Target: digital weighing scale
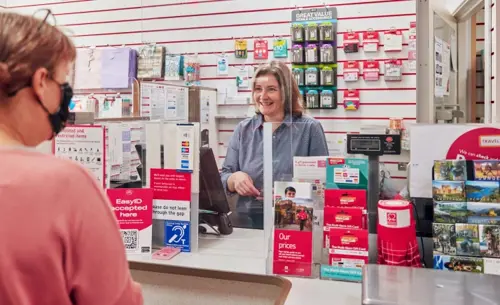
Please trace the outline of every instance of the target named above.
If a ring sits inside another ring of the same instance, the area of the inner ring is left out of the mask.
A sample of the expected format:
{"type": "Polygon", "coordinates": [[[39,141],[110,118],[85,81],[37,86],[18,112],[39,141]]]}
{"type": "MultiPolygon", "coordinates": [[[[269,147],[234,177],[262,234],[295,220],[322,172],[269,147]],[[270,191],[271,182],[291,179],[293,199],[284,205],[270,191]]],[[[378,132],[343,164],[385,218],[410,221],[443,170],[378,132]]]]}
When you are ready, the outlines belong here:
{"type": "MultiPolygon", "coordinates": [[[[401,155],[401,135],[397,134],[347,134],[347,153],[354,155],[364,155],[368,156],[368,179],[367,202],[368,226],[370,237],[371,246],[376,239],[378,219],[378,204],[380,192],[380,173],[379,158],[383,155],[401,155]]],[[[369,254],[369,263],[375,263],[377,254],[374,252],[369,254]]],[[[376,250],[376,247],[369,247],[376,250]]]]}

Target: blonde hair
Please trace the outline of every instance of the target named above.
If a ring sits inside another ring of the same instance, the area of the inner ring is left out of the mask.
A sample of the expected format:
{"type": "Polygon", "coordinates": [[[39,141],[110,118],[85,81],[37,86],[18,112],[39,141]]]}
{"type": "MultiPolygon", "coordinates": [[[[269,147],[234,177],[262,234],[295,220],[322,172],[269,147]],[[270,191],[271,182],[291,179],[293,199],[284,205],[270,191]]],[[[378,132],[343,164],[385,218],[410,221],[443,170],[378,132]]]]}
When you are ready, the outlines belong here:
{"type": "MultiPolygon", "coordinates": [[[[284,63],[280,61],[272,61],[259,66],[254,75],[253,80],[261,76],[268,75],[273,75],[276,79],[280,87],[282,99],[284,106],[285,114],[292,112],[292,116],[301,117],[304,111],[303,102],[298,85],[295,79],[292,75],[290,68],[284,63]]],[[[256,108],[256,113],[259,113],[258,107],[256,101],[254,101],[256,108]]],[[[255,90],[255,81],[251,90],[255,90]]]]}
{"type": "MultiPolygon", "coordinates": [[[[4,95],[8,96],[14,94],[19,90],[26,86],[30,85],[31,79],[36,70],[43,67],[47,69],[52,74],[58,65],[65,62],[72,62],[76,57],[76,49],[70,38],[65,35],[62,31],[40,19],[30,16],[21,15],[16,13],[8,13],[2,12],[0,15],[0,99],[4,95]]],[[[49,10],[47,14],[51,14],[49,10]]]]}

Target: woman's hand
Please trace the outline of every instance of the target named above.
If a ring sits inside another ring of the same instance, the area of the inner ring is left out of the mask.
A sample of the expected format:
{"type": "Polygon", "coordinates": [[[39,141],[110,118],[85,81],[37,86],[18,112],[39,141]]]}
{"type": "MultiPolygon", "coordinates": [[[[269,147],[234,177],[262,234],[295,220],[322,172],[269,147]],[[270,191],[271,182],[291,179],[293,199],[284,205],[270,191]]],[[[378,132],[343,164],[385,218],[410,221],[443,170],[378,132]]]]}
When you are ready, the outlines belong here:
{"type": "Polygon", "coordinates": [[[260,196],[260,191],[255,188],[253,181],[250,176],[246,173],[239,171],[232,174],[229,179],[230,190],[234,190],[236,192],[241,196],[260,196]]]}

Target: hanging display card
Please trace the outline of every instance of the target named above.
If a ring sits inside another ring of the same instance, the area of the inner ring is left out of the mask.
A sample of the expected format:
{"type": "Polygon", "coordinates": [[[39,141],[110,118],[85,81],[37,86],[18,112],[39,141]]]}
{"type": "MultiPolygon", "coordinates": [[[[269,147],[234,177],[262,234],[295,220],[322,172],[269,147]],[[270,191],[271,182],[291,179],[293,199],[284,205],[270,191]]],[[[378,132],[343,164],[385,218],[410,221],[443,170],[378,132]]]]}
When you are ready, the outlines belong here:
{"type": "Polygon", "coordinates": [[[402,79],[403,72],[403,67],[402,60],[400,59],[388,59],[390,60],[385,60],[385,68],[384,79],[387,81],[401,81],[402,79]]]}
{"type": "Polygon", "coordinates": [[[343,63],[343,77],[345,82],[354,82],[358,81],[360,72],[360,66],[359,62],[355,61],[348,61],[343,63]]]}
{"type": "Polygon", "coordinates": [[[217,56],[217,61],[216,65],[217,69],[217,75],[220,76],[225,76],[229,75],[229,66],[228,57],[226,54],[222,54],[217,56]]]}
{"type": "Polygon", "coordinates": [[[189,101],[188,92],[188,88],[184,87],[172,86],[165,86],[166,94],[166,106],[164,109],[164,120],[172,122],[188,122],[188,105],[189,101]]]}
{"type": "Polygon", "coordinates": [[[359,33],[351,32],[345,32],[343,36],[343,44],[344,52],[347,53],[357,53],[359,50],[359,44],[360,42],[359,37],[359,33]]]}
{"type": "Polygon", "coordinates": [[[247,40],[243,39],[239,39],[235,40],[235,58],[247,58],[248,56],[248,44],[247,40]]]}
{"type": "Polygon", "coordinates": [[[380,72],[379,62],[377,61],[368,60],[368,61],[363,62],[363,77],[365,81],[377,81],[379,80],[380,72]]]}
{"type": "Polygon", "coordinates": [[[401,30],[393,29],[384,32],[384,50],[387,52],[398,52],[402,51],[403,45],[403,34],[401,30]]]}
{"type": "Polygon", "coordinates": [[[237,67],[237,71],[236,82],[238,88],[249,88],[250,84],[250,74],[249,67],[245,66],[239,66],[241,67],[237,67]]]}
{"type": "Polygon", "coordinates": [[[303,276],[307,277],[312,276],[312,262],[313,238],[312,234],[313,220],[313,212],[314,200],[312,199],[311,184],[302,182],[275,182],[274,187],[275,216],[274,223],[273,270],[273,274],[286,275],[303,276]]]}
{"type": "Polygon", "coordinates": [[[355,111],[359,109],[360,105],[360,103],[359,90],[355,89],[350,89],[352,90],[348,90],[344,91],[344,99],[343,106],[344,104],[344,109],[348,111],[355,111]]]}
{"type": "Polygon", "coordinates": [[[146,188],[137,188],[135,189],[108,189],[107,194],[109,198],[119,226],[126,252],[132,254],[152,253],[152,221],[153,199],[153,190],[146,188]]]}
{"type": "Polygon", "coordinates": [[[268,41],[264,39],[258,39],[254,40],[254,59],[268,59],[268,41]]]}
{"type": "Polygon", "coordinates": [[[379,40],[379,33],[374,31],[372,30],[374,29],[369,29],[369,30],[363,33],[363,46],[364,52],[377,52],[378,50],[380,41],[379,40]]]}
{"type": "Polygon", "coordinates": [[[105,152],[105,130],[103,126],[94,125],[94,126],[75,125],[71,126],[67,126],[62,132],[57,135],[53,141],[53,151],[55,156],[75,161],[80,164],[92,173],[100,184],[105,188],[106,187],[105,174],[106,167],[105,152]]]}
{"type": "Polygon", "coordinates": [[[273,41],[273,54],[274,58],[288,58],[288,43],[286,39],[280,38],[278,38],[273,41]]]}
{"type": "Polygon", "coordinates": [[[416,22],[411,22],[410,25],[410,29],[408,45],[408,66],[409,70],[413,72],[416,71],[417,66],[416,65],[416,59],[417,53],[416,55],[417,50],[416,39],[416,22]]]}

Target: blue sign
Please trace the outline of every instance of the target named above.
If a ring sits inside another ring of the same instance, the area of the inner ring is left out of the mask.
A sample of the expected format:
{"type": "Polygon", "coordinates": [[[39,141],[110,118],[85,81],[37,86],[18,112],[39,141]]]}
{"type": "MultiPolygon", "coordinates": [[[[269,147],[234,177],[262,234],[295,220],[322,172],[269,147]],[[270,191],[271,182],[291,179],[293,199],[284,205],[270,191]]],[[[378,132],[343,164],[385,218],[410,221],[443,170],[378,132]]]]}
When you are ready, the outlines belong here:
{"type": "Polygon", "coordinates": [[[164,245],[173,247],[180,248],[182,252],[190,252],[191,248],[190,247],[190,222],[184,221],[179,221],[165,220],[165,236],[164,245]]]}

